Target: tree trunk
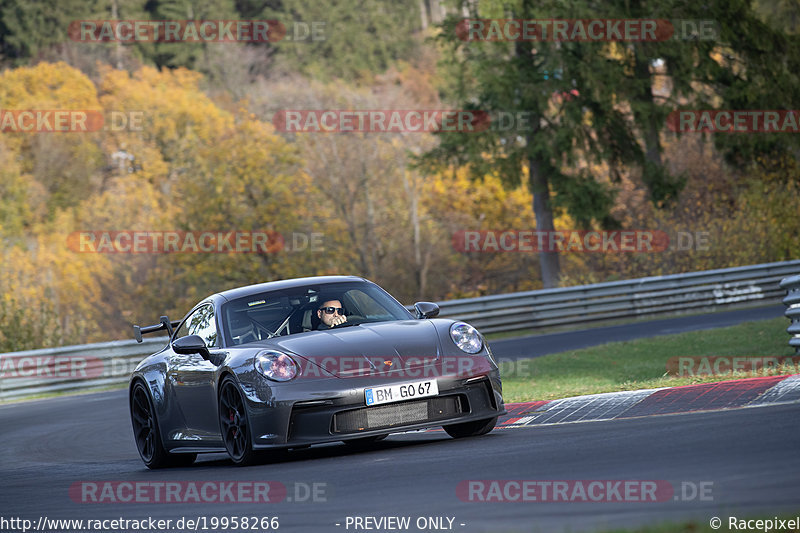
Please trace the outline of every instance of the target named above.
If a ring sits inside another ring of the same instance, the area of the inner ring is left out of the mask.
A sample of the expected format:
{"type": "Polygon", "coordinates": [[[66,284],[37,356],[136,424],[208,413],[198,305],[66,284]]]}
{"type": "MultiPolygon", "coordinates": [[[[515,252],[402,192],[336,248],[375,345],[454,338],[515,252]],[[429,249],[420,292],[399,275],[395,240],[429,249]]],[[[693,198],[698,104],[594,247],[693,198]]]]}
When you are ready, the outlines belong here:
{"type": "Polygon", "coordinates": [[[368,251],[365,255],[368,259],[368,263],[366,275],[369,279],[374,279],[378,269],[379,261],[378,255],[379,249],[379,243],[377,242],[375,228],[375,212],[369,185],[369,180],[366,176],[366,169],[364,169],[365,174],[365,178],[363,182],[363,189],[366,208],[365,229],[364,242],[368,251]]]}
{"type": "MultiPolygon", "coordinates": [[[[537,231],[554,231],[553,214],[550,198],[548,177],[543,170],[543,166],[536,156],[529,156],[529,172],[530,186],[533,196],[532,205],[535,217],[537,231]]],[[[560,265],[558,252],[539,251],[539,257],[543,284],[544,288],[557,288],[560,275],[560,265]]],[[[528,143],[532,141],[529,134],[528,143]]]]}
{"type": "MultiPolygon", "coordinates": [[[[640,114],[636,118],[643,129],[647,161],[660,168],[662,166],[661,149],[659,133],[659,126],[651,116],[643,116],[640,114]]],[[[655,105],[652,89],[652,77],[649,62],[645,56],[644,58],[642,53],[635,53],[635,74],[636,80],[642,83],[640,90],[636,98],[639,102],[645,104],[644,109],[654,109],[655,105]]]]}
{"type": "MultiPolygon", "coordinates": [[[[117,40],[114,50],[115,64],[115,68],[119,70],[123,68],[121,56],[121,44],[119,40],[117,40]]],[[[117,0],[112,0],[111,11],[112,9],[111,17],[117,24],[119,16],[117,0]]]]}
{"type": "MultiPolygon", "coordinates": [[[[540,109],[529,109],[534,116],[531,122],[535,129],[526,135],[526,144],[528,148],[529,184],[533,197],[532,206],[536,222],[536,231],[554,231],[553,212],[550,198],[548,168],[548,161],[543,160],[540,154],[532,155],[530,150],[534,143],[534,135],[538,133],[538,115],[542,113],[540,109]]],[[[544,288],[554,288],[558,286],[560,275],[560,264],[558,252],[539,251],[538,255],[540,263],[541,275],[544,288]]],[[[530,42],[517,41],[515,45],[515,55],[527,71],[522,74],[522,78],[528,87],[535,86],[535,80],[540,79],[540,74],[537,70],[532,58],[532,47],[530,42]]],[[[521,14],[524,19],[534,18],[535,0],[524,0],[521,7],[521,14]]]]}
{"type": "Polygon", "coordinates": [[[419,198],[417,176],[409,177],[409,171],[402,171],[404,188],[409,202],[409,211],[412,233],[412,244],[414,263],[414,275],[416,283],[415,292],[415,299],[419,301],[423,299],[427,289],[427,277],[428,253],[423,259],[421,232],[421,224],[419,212],[419,198]]]}
{"type": "Polygon", "coordinates": [[[418,3],[420,11],[421,19],[421,24],[422,30],[426,30],[428,26],[429,22],[430,7],[427,0],[419,0],[418,3]]]}

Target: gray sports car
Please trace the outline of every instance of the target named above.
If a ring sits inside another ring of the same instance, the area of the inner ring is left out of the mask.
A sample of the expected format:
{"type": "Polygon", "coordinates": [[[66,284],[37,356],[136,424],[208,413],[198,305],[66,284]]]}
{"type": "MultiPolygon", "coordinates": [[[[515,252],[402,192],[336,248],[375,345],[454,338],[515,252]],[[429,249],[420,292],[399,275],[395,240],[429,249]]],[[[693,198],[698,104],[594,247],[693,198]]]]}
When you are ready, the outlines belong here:
{"type": "Polygon", "coordinates": [[[144,463],[151,468],[191,464],[200,452],[227,452],[235,464],[250,464],[265,450],[301,448],[334,440],[363,444],[379,440],[391,433],[440,426],[452,437],[476,436],[490,432],[504,409],[498,366],[480,332],[464,322],[437,318],[438,305],[428,302],[415,303],[416,317],[378,285],[358,277],[328,276],[271,282],[224,291],[202,300],[179,323],[162,316],[159,325],[133,328],[140,343],[142,334],[166,330],[171,339],[163,349],[143,360],[132,374],[129,390],[130,410],[136,445],[144,463]]]}

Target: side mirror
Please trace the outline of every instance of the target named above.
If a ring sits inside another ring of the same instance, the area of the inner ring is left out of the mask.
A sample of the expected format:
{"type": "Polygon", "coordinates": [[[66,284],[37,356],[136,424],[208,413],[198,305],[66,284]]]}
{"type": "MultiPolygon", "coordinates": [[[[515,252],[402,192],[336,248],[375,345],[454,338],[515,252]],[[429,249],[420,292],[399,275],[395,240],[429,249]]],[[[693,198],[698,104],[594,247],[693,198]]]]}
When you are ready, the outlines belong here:
{"type": "Polygon", "coordinates": [[[200,354],[204,359],[208,359],[210,355],[209,351],[201,337],[197,335],[188,335],[177,339],[172,344],[172,348],[176,353],[185,355],[196,354],[200,354]]]}
{"type": "Polygon", "coordinates": [[[414,308],[416,312],[416,319],[434,318],[439,314],[440,310],[439,306],[435,303],[422,301],[414,304],[414,308]]]}

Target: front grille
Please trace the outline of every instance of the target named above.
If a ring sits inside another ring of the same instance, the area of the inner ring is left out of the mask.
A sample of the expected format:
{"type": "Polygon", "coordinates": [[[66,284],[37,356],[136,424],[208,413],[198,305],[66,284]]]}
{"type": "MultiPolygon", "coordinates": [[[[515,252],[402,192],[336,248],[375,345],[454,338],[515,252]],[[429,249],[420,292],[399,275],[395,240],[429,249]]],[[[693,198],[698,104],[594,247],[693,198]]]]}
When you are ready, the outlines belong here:
{"type": "Polygon", "coordinates": [[[381,406],[360,408],[335,414],[333,421],[333,433],[346,433],[385,428],[390,428],[396,426],[446,419],[465,412],[466,399],[459,396],[436,397],[424,400],[418,400],[381,406]]]}

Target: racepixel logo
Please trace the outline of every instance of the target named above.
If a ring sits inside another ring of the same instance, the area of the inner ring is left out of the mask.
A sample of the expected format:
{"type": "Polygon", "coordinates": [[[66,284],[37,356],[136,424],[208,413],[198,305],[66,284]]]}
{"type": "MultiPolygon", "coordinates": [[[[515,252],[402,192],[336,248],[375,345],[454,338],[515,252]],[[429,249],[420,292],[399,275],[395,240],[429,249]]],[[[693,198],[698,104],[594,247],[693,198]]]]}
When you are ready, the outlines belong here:
{"type": "Polygon", "coordinates": [[[66,245],[72,251],[78,253],[143,254],[174,253],[254,253],[263,254],[283,252],[324,252],[323,234],[315,232],[309,233],[294,232],[285,236],[273,230],[223,231],[143,231],[121,230],[117,231],[96,230],[72,232],[68,235],[66,245]]]}
{"type": "Polygon", "coordinates": [[[456,35],[463,41],[522,41],[545,42],[652,42],[672,40],[717,40],[719,35],[718,26],[715,21],[707,20],[621,19],[463,19],[456,26],[456,35]]]}
{"type": "Polygon", "coordinates": [[[683,377],[719,375],[731,374],[735,372],[780,371],[787,373],[800,373],[800,356],[775,357],[771,356],[684,356],[671,358],[667,361],[666,368],[668,374],[683,377]]]}
{"type": "Polygon", "coordinates": [[[301,503],[318,503],[327,501],[327,482],[293,482],[288,486],[278,481],[78,481],[69,486],[69,497],[73,502],[81,504],[162,504],[191,503],[208,504],[217,503],[226,504],[230,503],[259,504],[288,502],[301,503]]]}
{"type": "Polygon", "coordinates": [[[713,482],[709,481],[696,482],[682,481],[677,489],[669,481],[661,480],[465,480],[458,483],[456,490],[457,497],[463,502],[502,502],[535,503],[579,502],[590,503],[605,502],[648,503],[674,501],[712,501],[713,482]]]}
{"type": "Polygon", "coordinates": [[[670,113],[667,118],[667,125],[673,132],[688,133],[800,133],[800,111],[794,110],[677,110],[670,113]]]}
{"type": "Polygon", "coordinates": [[[92,110],[49,110],[37,109],[11,110],[1,109],[0,114],[0,133],[84,133],[102,131],[143,131],[144,112],[138,111],[132,111],[128,112],[114,111],[109,112],[107,116],[102,111],[92,110]]]}
{"type": "Polygon", "coordinates": [[[562,230],[546,231],[524,230],[487,230],[473,231],[461,230],[452,234],[452,248],[461,253],[478,252],[496,253],[501,252],[582,252],[605,253],[633,252],[646,253],[667,251],[670,241],[669,237],[665,232],[658,230],[587,231],[581,230],[562,230]]]}

